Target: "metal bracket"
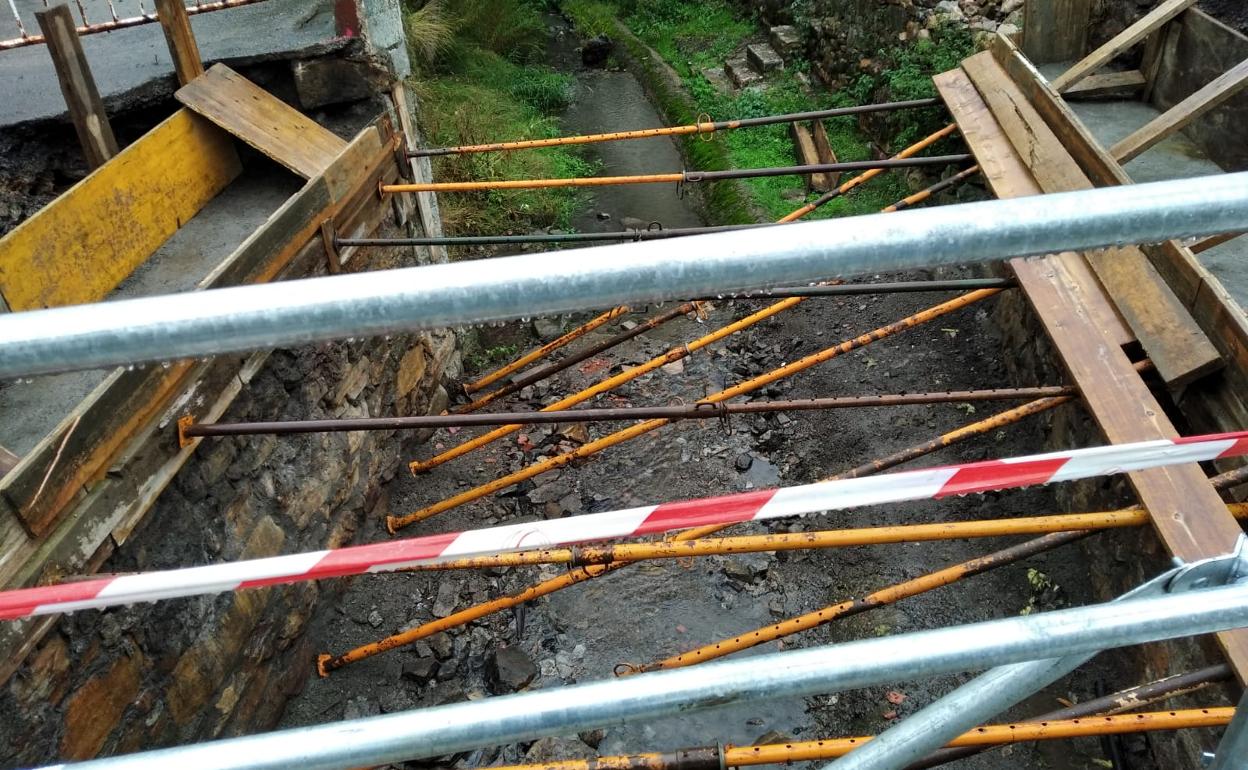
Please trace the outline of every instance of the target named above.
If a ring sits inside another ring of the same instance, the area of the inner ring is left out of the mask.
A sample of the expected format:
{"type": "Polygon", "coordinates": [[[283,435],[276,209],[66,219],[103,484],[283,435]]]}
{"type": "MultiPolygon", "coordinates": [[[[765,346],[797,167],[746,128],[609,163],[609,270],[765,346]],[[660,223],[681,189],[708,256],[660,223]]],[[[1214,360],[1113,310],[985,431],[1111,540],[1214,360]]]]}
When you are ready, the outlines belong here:
{"type": "Polygon", "coordinates": [[[185,430],[196,423],[194,416],[190,414],[186,414],[178,419],[177,424],[177,430],[179,447],[184,449],[193,445],[195,439],[187,436],[185,430]]]}
{"type": "Polygon", "coordinates": [[[1229,554],[1180,565],[1126,594],[1122,598],[1126,600],[1137,598],[1141,595],[1154,595],[1159,592],[1173,594],[1231,584],[1248,577],[1248,536],[1241,534],[1238,538],[1234,550],[1229,554]]]}

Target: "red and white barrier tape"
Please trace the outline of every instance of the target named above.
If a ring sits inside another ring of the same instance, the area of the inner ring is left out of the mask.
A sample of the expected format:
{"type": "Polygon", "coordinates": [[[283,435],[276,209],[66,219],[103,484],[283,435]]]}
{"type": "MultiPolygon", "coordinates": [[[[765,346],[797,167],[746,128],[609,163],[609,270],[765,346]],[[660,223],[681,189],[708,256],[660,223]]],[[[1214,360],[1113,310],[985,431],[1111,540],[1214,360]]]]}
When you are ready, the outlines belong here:
{"type": "Polygon", "coordinates": [[[721,525],[894,502],[944,497],[1122,473],[1130,471],[1248,454],[1248,433],[1244,432],[1109,446],[832,481],[556,519],[232,563],[123,576],[0,592],[0,619],[11,619],[335,577],[390,571],[444,559],[654,534],[708,525],[721,525]]]}

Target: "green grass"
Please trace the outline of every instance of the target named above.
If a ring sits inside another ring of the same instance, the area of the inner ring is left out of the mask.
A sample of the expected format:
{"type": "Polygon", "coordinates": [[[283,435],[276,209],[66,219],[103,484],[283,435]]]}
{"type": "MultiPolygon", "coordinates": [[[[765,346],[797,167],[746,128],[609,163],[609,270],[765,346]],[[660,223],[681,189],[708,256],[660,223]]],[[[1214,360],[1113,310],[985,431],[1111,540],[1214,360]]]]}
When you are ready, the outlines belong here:
{"type": "MultiPolygon", "coordinates": [[[[679,75],[686,94],[665,94],[656,77],[646,79],[669,122],[692,123],[702,114],[720,120],[819,109],[854,103],[847,94],[805,93],[791,69],[776,76],[765,91],[749,90],[733,95],[721,95],[702,74],[704,69],[722,67],[724,59],[760,30],[725,0],[615,0],[564,0],[562,7],[583,34],[607,32],[617,17],[644,44],[655,50],[679,75]]],[[[723,132],[707,143],[702,137],[686,138],[685,149],[694,167],[706,170],[794,165],[798,162],[786,125],[723,132]]],[[[804,197],[802,180],[794,176],[749,180],[734,187],[721,183],[710,185],[708,206],[718,222],[757,221],[756,211],[769,221],[779,219],[813,197],[804,197]],[[750,199],[742,200],[733,190],[744,190],[750,199]]],[[[876,212],[909,193],[898,175],[887,174],[808,215],[812,219],[876,212]]],[[[830,142],[840,160],[864,160],[872,157],[869,141],[851,117],[826,121],[830,142]]],[[[644,49],[632,53],[643,69],[655,66],[647,63],[644,49]]]]}
{"type": "MultiPolygon", "coordinates": [[[[514,139],[554,137],[562,133],[556,116],[571,100],[572,78],[533,62],[546,35],[538,3],[523,0],[456,0],[438,4],[437,13],[430,13],[428,3],[420,9],[409,7],[409,20],[419,16],[426,27],[431,16],[454,28],[454,40],[440,47],[411,82],[420,102],[421,128],[431,146],[474,144],[514,139]]],[[[448,193],[439,197],[444,229],[450,235],[520,233],[546,227],[568,228],[573,215],[584,205],[585,196],[572,189],[448,193]]],[[[592,175],[598,169],[575,148],[553,148],[515,153],[488,153],[434,158],[434,177],[439,181],[570,177],[592,175]]]]}

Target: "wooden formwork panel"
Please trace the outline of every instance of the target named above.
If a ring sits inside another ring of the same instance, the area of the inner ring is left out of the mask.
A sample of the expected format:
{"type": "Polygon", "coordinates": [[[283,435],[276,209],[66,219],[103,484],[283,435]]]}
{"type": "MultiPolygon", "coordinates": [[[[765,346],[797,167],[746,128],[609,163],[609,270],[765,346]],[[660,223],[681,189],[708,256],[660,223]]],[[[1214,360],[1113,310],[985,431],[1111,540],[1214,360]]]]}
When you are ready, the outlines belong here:
{"type": "Polygon", "coordinates": [[[86,303],[103,299],[242,171],[230,136],[188,110],[178,111],[0,240],[0,292],[12,312],[86,303]]]}
{"type": "Polygon", "coordinates": [[[177,91],[176,98],[187,107],[305,179],[310,179],[321,175],[346,147],[346,142],[312,120],[222,64],[218,64],[177,91]]]}
{"type": "MultiPolygon", "coordinates": [[[[1110,442],[1118,443],[1176,437],[1177,432],[1116,341],[1099,329],[1085,297],[1100,288],[1085,286],[1067,270],[1068,255],[1009,260],[1010,266],[1094,419],[1110,442]]],[[[1231,552],[1242,530],[1197,464],[1132,472],[1127,476],[1163,541],[1174,555],[1190,561],[1231,552]]],[[[997,197],[1018,197],[1040,191],[1039,176],[1051,173],[1038,167],[1050,159],[1019,149],[966,72],[957,70],[937,76],[936,83],[997,197]]],[[[1238,631],[1219,634],[1217,639],[1242,682],[1248,677],[1248,632],[1238,631]]]]}

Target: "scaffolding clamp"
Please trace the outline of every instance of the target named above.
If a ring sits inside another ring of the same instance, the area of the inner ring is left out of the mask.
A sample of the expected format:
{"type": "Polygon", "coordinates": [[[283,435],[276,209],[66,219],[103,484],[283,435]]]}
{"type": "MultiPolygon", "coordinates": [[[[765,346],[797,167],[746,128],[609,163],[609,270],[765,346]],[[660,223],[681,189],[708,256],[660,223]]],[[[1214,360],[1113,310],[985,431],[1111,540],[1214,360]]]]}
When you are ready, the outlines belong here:
{"type": "Polygon", "coordinates": [[[186,435],[186,430],[196,423],[193,414],[187,414],[177,419],[177,431],[179,448],[184,449],[193,446],[195,439],[186,435]]]}

